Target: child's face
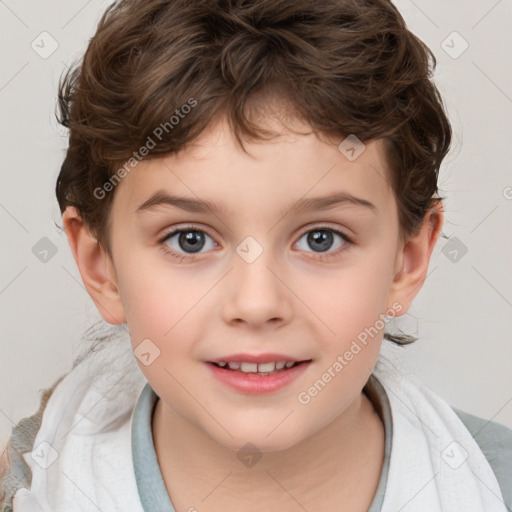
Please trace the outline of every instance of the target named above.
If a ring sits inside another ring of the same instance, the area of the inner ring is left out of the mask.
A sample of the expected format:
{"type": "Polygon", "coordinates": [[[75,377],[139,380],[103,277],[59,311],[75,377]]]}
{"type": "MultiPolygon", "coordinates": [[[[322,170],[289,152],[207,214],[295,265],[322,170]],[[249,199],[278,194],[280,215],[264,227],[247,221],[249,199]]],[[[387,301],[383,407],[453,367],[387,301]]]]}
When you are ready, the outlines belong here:
{"type": "Polygon", "coordinates": [[[238,149],[224,121],[202,134],[194,147],[163,159],[142,161],[118,185],[113,203],[111,241],[115,279],[134,350],[143,342],[146,365],[138,361],[142,372],[165,405],[166,415],[187,422],[225,446],[238,449],[250,441],[263,452],[288,448],[321,430],[344,412],[346,417],[357,414],[363,388],[377,359],[384,329],[383,315],[404,314],[415,293],[406,296],[393,282],[402,265],[397,206],[388,181],[382,142],[367,143],[365,151],[352,162],[333,144],[321,140],[314,135],[300,136],[289,133],[271,142],[245,143],[253,159],[238,149]],[[279,353],[287,360],[309,361],[287,385],[265,392],[235,389],[216,376],[232,370],[214,370],[211,363],[239,353],[252,354],[279,353]],[[187,210],[165,204],[137,211],[156,191],[194,201],[207,201],[218,206],[219,212],[187,210]],[[346,193],[374,204],[373,208],[347,201],[322,209],[288,210],[294,202],[346,193]],[[181,243],[179,234],[161,243],[157,242],[176,227],[184,230],[181,243]],[[203,233],[203,238],[192,233],[184,237],[191,227],[203,233]],[[352,243],[330,230],[336,230],[350,237],[352,243]],[[317,392],[309,390],[320,379],[317,392]]]}

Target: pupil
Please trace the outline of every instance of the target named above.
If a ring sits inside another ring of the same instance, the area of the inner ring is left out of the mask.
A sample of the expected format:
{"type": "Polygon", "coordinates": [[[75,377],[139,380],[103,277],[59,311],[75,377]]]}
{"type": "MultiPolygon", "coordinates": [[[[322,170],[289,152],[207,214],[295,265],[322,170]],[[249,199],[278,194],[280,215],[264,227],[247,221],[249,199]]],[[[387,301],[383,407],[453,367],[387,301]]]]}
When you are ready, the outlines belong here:
{"type": "Polygon", "coordinates": [[[181,248],[186,251],[191,252],[197,252],[201,250],[204,244],[204,234],[199,232],[193,231],[188,231],[180,234],[179,239],[179,243],[181,248]],[[187,243],[189,245],[187,248],[187,243]]]}
{"type": "Polygon", "coordinates": [[[329,249],[333,241],[333,235],[331,232],[324,230],[317,230],[312,232],[308,236],[308,243],[314,248],[314,244],[319,244],[319,252],[323,252],[329,249]]]}

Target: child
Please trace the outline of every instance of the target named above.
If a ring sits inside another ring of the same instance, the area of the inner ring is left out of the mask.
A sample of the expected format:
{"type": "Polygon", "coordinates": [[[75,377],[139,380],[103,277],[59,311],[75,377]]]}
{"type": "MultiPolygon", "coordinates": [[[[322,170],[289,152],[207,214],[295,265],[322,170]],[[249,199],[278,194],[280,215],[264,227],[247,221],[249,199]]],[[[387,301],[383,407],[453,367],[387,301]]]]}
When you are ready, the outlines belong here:
{"type": "Polygon", "coordinates": [[[107,8],[79,66],[68,71],[59,88],[60,122],[70,130],[69,148],[55,188],[70,246],[84,283],[105,322],[119,327],[111,336],[93,336],[68,372],[43,394],[39,412],[17,424],[3,458],[1,486],[3,509],[18,512],[141,511],[386,511],[503,512],[512,508],[512,430],[450,407],[400,365],[398,349],[415,338],[384,332],[390,319],[405,314],[422,285],[443,223],[442,199],[437,194],[437,174],[450,145],[451,129],[432,78],[434,56],[406,27],[395,7],[386,0],[281,1],[277,0],[123,0],[107,8]]]}

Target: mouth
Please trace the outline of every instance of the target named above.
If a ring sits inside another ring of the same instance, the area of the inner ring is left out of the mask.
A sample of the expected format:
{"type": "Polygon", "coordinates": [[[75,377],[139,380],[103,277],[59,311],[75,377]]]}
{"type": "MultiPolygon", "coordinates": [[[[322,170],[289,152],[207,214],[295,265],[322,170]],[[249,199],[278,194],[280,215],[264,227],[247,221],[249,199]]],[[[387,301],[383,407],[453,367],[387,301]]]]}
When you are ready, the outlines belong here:
{"type": "Polygon", "coordinates": [[[301,361],[271,361],[263,363],[259,363],[244,361],[229,361],[207,362],[210,364],[227,372],[235,372],[245,374],[252,374],[260,376],[268,376],[286,372],[298,366],[311,362],[311,359],[307,360],[301,361]]]}
{"type": "Polygon", "coordinates": [[[300,361],[270,361],[263,363],[252,363],[245,361],[224,361],[208,362],[207,365],[210,368],[212,376],[219,382],[240,393],[247,395],[263,395],[278,392],[288,387],[306,371],[312,360],[300,361]]]}
{"type": "Polygon", "coordinates": [[[244,361],[208,361],[208,363],[222,370],[229,372],[233,372],[266,376],[285,372],[295,367],[309,363],[313,360],[308,359],[303,361],[271,361],[264,363],[255,363],[244,361]]]}
{"type": "Polygon", "coordinates": [[[286,388],[303,375],[313,360],[297,358],[288,354],[278,353],[238,353],[224,356],[205,362],[213,377],[219,382],[240,393],[248,395],[260,395],[274,393],[286,388]]]}

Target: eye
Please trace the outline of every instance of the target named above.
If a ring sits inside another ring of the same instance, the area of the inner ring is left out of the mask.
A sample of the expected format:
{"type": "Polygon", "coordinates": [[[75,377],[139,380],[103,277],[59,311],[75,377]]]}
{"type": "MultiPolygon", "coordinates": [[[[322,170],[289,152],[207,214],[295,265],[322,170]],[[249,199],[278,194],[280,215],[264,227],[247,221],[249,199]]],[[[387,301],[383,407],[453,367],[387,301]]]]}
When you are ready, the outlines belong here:
{"type": "Polygon", "coordinates": [[[343,247],[351,243],[350,239],[340,231],[324,226],[319,226],[304,233],[296,244],[300,249],[308,252],[308,246],[313,249],[313,258],[322,261],[326,259],[337,255],[344,250],[343,247]],[[334,249],[334,252],[330,252],[324,255],[329,250],[334,249]]]}
{"type": "Polygon", "coordinates": [[[176,229],[167,234],[162,238],[158,242],[163,251],[181,261],[190,257],[193,258],[193,254],[199,253],[204,248],[211,249],[217,245],[209,235],[205,231],[195,228],[184,228],[176,229]]]}
{"type": "MultiPolygon", "coordinates": [[[[203,249],[210,250],[218,246],[211,236],[204,231],[196,227],[182,227],[171,231],[158,240],[158,245],[164,253],[180,261],[196,259],[194,255],[200,253],[203,249]]],[[[353,243],[348,236],[337,230],[326,226],[318,226],[303,233],[297,243],[298,248],[309,253],[307,244],[313,249],[310,258],[319,261],[325,261],[330,258],[338,256],[338,254],[346,249],[345,246],[353,243]]]]}

